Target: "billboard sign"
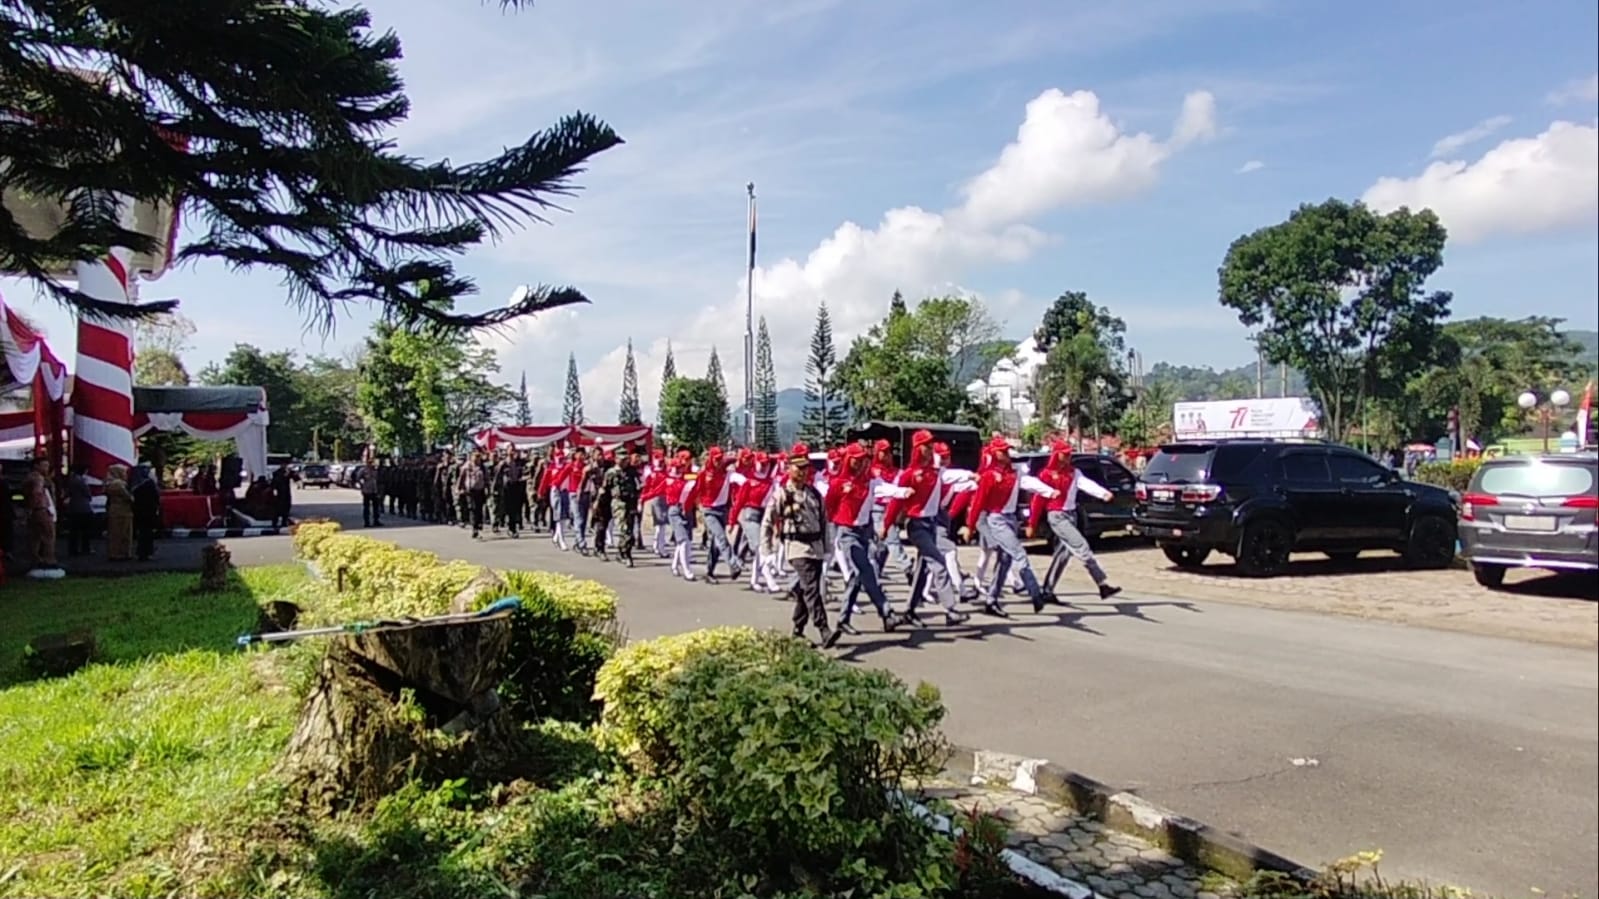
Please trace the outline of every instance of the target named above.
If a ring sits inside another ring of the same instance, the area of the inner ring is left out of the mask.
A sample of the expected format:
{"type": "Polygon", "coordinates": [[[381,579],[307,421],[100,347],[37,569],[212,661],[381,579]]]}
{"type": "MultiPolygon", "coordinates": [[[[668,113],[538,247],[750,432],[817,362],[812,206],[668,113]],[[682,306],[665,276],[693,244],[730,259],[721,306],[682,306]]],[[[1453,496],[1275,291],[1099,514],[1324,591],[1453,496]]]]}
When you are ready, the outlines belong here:
{"type": "Polygon", "coordinates": [[[1315,436],[1319,434],[1319,412],[1311,399],[1302,397],[1287,397],[1176,403],[1173,412],[1173,427],[1177,439],[1238,437],[1295,436],[1315,436]]]}

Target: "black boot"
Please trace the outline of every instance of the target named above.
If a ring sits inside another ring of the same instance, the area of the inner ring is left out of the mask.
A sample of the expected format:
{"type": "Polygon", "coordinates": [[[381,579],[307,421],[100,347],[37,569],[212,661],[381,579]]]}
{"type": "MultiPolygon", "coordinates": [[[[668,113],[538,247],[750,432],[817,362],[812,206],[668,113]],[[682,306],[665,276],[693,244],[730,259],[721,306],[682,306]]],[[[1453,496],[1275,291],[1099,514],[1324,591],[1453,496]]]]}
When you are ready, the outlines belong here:
{"type": "Polygon", "coordinates": [[[1100,599],[1108,599],[1122,592],[1122,588],[1108,584],[1101,584],[1098,588],[1100,599]]]}

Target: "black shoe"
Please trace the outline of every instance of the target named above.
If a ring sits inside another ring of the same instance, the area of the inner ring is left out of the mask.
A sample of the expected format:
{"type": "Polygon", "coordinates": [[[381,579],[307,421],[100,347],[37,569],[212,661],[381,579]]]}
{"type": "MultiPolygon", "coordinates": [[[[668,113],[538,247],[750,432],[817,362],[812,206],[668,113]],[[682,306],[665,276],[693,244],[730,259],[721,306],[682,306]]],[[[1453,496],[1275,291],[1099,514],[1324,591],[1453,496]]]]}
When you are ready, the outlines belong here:
{"type": "Polygon", "coordinates": [[[1102,600],[1111,598],[1123,591],[1122,588],[1102,583],[1099,587],[1099,595],[1102,600]]]}
{"type": "Polygon", "coordinates": [[[1045,590],[1040,592],[1040,596],[1045,603],[1052,604],[1062,604],[1055,593],[1052,591],[1045,590]]]}
{"type": "Polygon", "coordinates": [[[954,626],[966,623],[970,620],[970,615],[961,611],[952,609],[946,611],[945,616],[946,625],[954,626]]]}
{"type": "Polygon", "coordinates": [[[927,627],[927,623],[914,613],[907,611],[901,615],[899,623],[906,626],[911,627],[923,628],[927,627]]]}
{"type": "Polygon", "coordinates": [[[822,638],[821,645],[822,649],[832,649],[837,645],[842,635],[840,630],[835,629],[831,631],[824,631],[822,638]]]}
{"type": "Polygon", "coordinates": [[[627,567],[631,569],[635,567],[635,563],[633,558],[630,555],[626,560],[627,567]]]}
{"type": "Polygon", "coordinates": [[[839,621],[837,627],[837,632],[852,636],[859,636],[861,632],[857,629],[848,621],[839,621]]]}
{"type": "Polygon", "coordinates": [[[1003,619],[1010,617],[998,603],[990,601],[984,604],[983,610],[986,614],[1003,619]]]}
{"type": "Polygon", "coordinates": [[[894,617],[885,615],[881,617],[882,630],[886,633],[893,633],[898,625],[894,617]]]}
{"type": "Polygon", "coordinates": [[[715,575],[705,574],[702,579],[705,584],[715,586],[720,584],[720,580],[715,575]]]}
{"type": "Polygon", "coordinates": [[[1045,597],[1041,594],[1031,599],[1032,608],[1035,613],[1040,613],[1044,610],[1046,603],[1045,597]]]}

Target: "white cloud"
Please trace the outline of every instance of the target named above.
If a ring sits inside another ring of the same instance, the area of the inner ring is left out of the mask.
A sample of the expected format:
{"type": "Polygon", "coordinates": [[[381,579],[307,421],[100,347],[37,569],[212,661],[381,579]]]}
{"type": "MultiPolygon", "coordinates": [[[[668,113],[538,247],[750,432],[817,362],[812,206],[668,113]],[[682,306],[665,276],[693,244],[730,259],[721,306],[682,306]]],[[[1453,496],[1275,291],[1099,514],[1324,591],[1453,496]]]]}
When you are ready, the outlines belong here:
{"type": "Polygon", "coordinates": [[[1546,96],[1546,102],[1551,105],[1566,105],[1580,102],[1593,103],[1599,100],[1599,73],[1571,81],[1546,96]]]}
{"type": "Polygon", "coordinates": [[[1599,153],[1599,127],[1557,121],[1536,137],[1506,140],[1484,154],[1477,162],[1434,162],[1415,178],[1382,178],[1366,191],[1363,199],[1377,210],[1388,211],[1403,206],[1433,209],[1454,238],[1466,243],[1501,234],[1524,234],[1576,227],[1593,228],[1599,208],[1599,168],[1594,165],[1599,153]]]}
{"type": "Polygon", "coordinates": [[[1248,174],[1265,169],[1265,162],[1258,160],[1249,160],[1237,169],[1235,173],[1241,175],[1248,174]]]}
{"type": "Polygon", "coordinates": [[[1442,159],[1465,147],[1487,138],[1510,124],[1512,120],[1510,116],[1500,115],[1483,120],[1463,131],[1448,135],[1437,141],[1433,147],[1430,156],[1434,159],[1442,159]]]}
{"type": "MultiPolygon", "coordinates": [[[[840,356],[852,340],[883,316],[895,289],[912,298],[957,290],[958,282],[979,266],[1022,261],[1050,239],[1028,222],[1056,208],[1127,198],[1153,187],[1164,163],[1186,144],[1209,138],[1216,130],[1214,101],[1204,92],[1188,96],[1169,140],[1124,131],[1101,112],[1099,100],[1092,92],[1065,93],[1051,88],[1029,103],[1015,139],[992,166],[966,184],[961,204],[939,213],[912,204],[889,210],[873,228],[845,221],[803,258],[788,258],[756,269],[756,314],[769,322],[779,385],[802,384],[809,335],[820,302],[828,302],[840,356]]],[[[679,373],[702,373],[712,344],[720,350],[733,406],[742,402],[744,288],[727,284],[725,301],[695,310],[665,314],[657,329],[629,318],[625,328],[634,333],[669,335],[679,373]]],[[[595,421],[609,420],[620,389],[625,348],[618,346],[585,370],[581,381],[587,407],[595,421]]],[[[645,417],[654,415],[667,336],[634,347],[645,417]]],[[[567,344],[590,325],[619,333],[601,310],[584,308],[569,323],[576,331],[556,326],[555,344],[567,344]]],[[[1015,304],[1001,296],[996,311],[1015,304]]]]}

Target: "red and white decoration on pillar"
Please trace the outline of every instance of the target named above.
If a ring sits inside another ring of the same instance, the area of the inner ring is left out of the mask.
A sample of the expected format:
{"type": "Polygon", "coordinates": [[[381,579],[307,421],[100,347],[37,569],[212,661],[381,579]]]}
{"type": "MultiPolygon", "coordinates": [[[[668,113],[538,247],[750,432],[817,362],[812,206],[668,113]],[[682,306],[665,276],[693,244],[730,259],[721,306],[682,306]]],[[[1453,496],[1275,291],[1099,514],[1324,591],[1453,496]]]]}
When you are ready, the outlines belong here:
{"type": "MultiPolygon", "coordinates": [[[[136,461],[133,428],[133,340],[128,320],[84,315],[79,316],[73,400],[73,460],[88,465],[90,478],[101,479],[112,464],[132,465],[136,461]]],[[[116,247],[101,260],[76,264],[77,289],[95,299],[109,302],[136,303],[130,267],[131,253],[116,247]]]]}

